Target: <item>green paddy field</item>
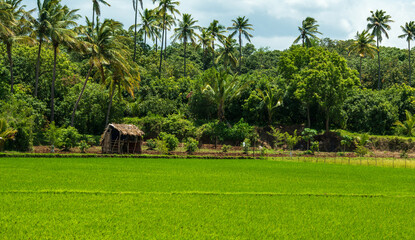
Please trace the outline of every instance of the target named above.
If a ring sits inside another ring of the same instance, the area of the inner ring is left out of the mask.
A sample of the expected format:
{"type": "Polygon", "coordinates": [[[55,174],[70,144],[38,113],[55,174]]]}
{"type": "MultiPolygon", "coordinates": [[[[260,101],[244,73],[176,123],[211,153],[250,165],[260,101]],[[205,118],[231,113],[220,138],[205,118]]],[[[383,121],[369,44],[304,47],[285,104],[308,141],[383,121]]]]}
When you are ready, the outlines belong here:
{"type": "Polygon", "coordinates": [[[0,239],[415,239],[415,169],[361,166],[263,160],[148,159],[88,158],[83,159],[71,158],[44,159],[40,158],[0,158],[0,239]]]}

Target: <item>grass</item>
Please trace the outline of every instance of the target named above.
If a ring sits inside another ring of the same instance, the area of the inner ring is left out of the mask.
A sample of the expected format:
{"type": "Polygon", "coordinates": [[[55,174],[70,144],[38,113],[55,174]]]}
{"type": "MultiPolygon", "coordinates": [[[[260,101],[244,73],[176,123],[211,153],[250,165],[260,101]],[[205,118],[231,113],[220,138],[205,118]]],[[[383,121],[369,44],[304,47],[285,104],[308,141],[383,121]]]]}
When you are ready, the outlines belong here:
{"type": "Polygon", "coordinates": [[[368,166],[275,161],[271,160],[214,160],[192,159],[120,159],[112,158],[64,159],[0,158],[0,238],[5,239],[188,239],[297,239],[415,239],[415,233],[415,173],[414,169],[394,168],[383,168],[368,166]]]}

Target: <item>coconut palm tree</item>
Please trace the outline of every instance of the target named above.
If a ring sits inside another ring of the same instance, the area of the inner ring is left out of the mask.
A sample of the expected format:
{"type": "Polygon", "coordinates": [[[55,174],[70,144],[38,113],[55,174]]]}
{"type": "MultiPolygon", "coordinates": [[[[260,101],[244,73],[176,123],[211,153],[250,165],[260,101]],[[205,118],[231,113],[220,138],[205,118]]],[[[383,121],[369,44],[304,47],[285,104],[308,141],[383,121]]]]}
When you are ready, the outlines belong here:
{"type": "Polygon", "coordinates": [[[51,86],[51,122],[54,122],[54,105],[56,74],[56,68],[58,51],[60,45],[70,45],[75,46],[77,39],[76,40],[77,35],[75,31],[70,28],[77,26],[76,20],[81,16],[76,13],[78,9],[73,10],[69,9],[66,5],[64,6],[57,4],[53,10],[58,13],[52,15],[53,17],[50,22],[50,37],[54,52],[52,85],[51,86]]]}
{"type": "Polygon", "coordinates": [[[238,64],[238,61],[234,54],[236,47],[236,41],[230,36],[223,38],[219,41],[221,42],[223,46],[219,49],[219,54],[216,60],[215,59],[215,64],[216,64],[221,60],[223,60],[225,67],[231,67],[235,68],[238,64]]]}
{"type": "Polygon", "coordinates": [[[93,27],[95,24],[95,14],[96,14],[98,18],[101,14],[101,10],[100,3],[101,3],[107,6],[112,6],[109,3],[104,0],[92,0],[93,6],[92,24],[93,27]]]}
{"type": "Polygon", "coordinates": [[[158,2],[158,10],[159,14],[162,18],[161,25],[162,32],[161,37],[162,35],[161,42],[161,49],[160,56],[159,75],[160,79],[161,77],[161,70],[163,55],[163,46],[166,38],[167,30],[167,24],[166,22],[168,13],[171,13],[174,17],[176,13],[180,15],[179,9],[175,8],[181,4],[177,1],[171,0],[153,0],[153,3],[158,2]]]}
{"type": "Polygon", "coordinates": [[[116,89],[118,89],[118,97],[121,98],[121,93],[124,91],[128,92],[134,99],[134,90],[139,87],[140,75],[139,76],[138,66],[134,62],[130,63],[126,60],[123,62],[114,62],[111,66],[109,71],[110,73],[105,83],[109,85],[110,99],[106,118],[106,122],[105,126],[107,126],[109,122],[110,115],[112,104],[116,89]]]}
{"type": "Polygon", "coordinates": [[[274,112],[276,108],[282,105],[282,101],[283,93],[280,89],[270,88],[268,85],[267,88],[264,92],[260,89],[256,89],[267,111],[268,117],[268,123],[270,127],[272,124],[272,119],[274,112]]]}
{"type": "Polygon", "coordinates": [[[137,46],[137,28],[138,10],[138,3],[139,1],[141,5],[141,9],[143,9],[143,4],[142,0],[132,0],[134,12],[135,12],[135,16],[134,33],[134,51],[133,60],[134,62],[136,58],[137,46]]]}
{"type": "Polygon", "coordinates": [[[295,39],[294,44],[297,44],[301,39],[302,41],[302,46],[305,47],[311,47],[312,43],[311,44],[311,39],[319,39],[316,34],[323,34],[317,30],[319,26],[314,18],[310,17],[307,17],[306,19],[302,21],[302,26],[297,28],[300,32],[300,35],[295,39]]]}
{"type": "Polygon", "coordinates": [[[196,37],[198,37],[198,34],[194,31],[200,27],[195,25],[198,21],[193,19],[191,15],[189,14],[183,14],[182,19],[179,23],[178,27],[174,29],[173,41],[181,40],[183,41],[184,53],[184,77],[186,77],[186,53],[187,45],[190,41],[193,45],[196,45],[196,37]]]}
{"type": "Polygon", "coordinates": [[[217,106],[217,114],[219,121],[225,121],[225,113],[224,111],[226,102],[237,96],[248,86],[249,82],[242,85],[241,82],[236,75],[231,75],[226,69],[219,71],[213,68],[206,74],[212,78],[207,80],[211,83],[206,84],[202,92],[209,96],[213,99],[217,106]]]}
{"type": "Polygon", "coordinates": [[[198,36],[199,40],[199,46],[202,46],[203,54],[203,70],[206,70],[207,68],[207,56],[208,52],[213,50],[212,47],[212,43],[213,39],[211,34],[207,28],[200,28],[201,34],[198,36]]]}
{"type": "Polygon", "coordinates": [[[406,110],[405,112],[406,116],[406,120],[404,122],[398,121],[395,123],[397,131],[406,136],[410,137],[414,137],[415,135],[415,117],[413,114],[406,110]]]}
{"type": "Polygon", "coordinates": [[[143,34],[144,38],[144,44],[148,43],[147,42],[147,38],[152,39],[154,39],[155,35],[155,28],[157,28],[156,23],[156,19],[154,15],[153,10],[145,9],[144,9],[143,13],[140,13],[141,23],[136,26],[140,28],[139,31],[143,34]]]}
{"type": "Polygon", "coordinates": [[[247,31],[253,31],[252,24],[248,24],[249,19],[244,17],[239,17],[235,20],[232,20],[233,23],[231,27],[228,27],[228,30],[233,30],[232,34],[231,32],[231,37],[234,37],[238,32],[239,44],[239,72],[241,71],[242,59],[242,35],[250,42],[251,42],[250,38],[254,36],[247,31]]]}
{"type": "Polygon", "coordinates": [[[17,132],[17,130],[13,130],[15,129],[9,127],[6,120],[2,118],[0,120],[0,151],[1,153],[4,149],[4,145],[7,140],[11,140],[14,139],[15,135],[17,132]]]}
{"type": "Polygon", "coordinates": [[[89,70],[78,98],[74,106],[71,119],[71,126],[74,126],[75,114],[78,106],[83,94],[88,81],[94,68],[96,68],[100,74],[103,82],[105,79],[105,74],[104,67],[113,64],[121,63],[125,61],[125,56],[128,56],[127,48],[123,42],[123,37],[119,33],[122,29],[122,24],[119,22],[107,19],[103,22],[97,21],[96,27],[92,27],[92,23],[87,19],[87,26],[81,29],[82,35],[81,33],[82,39],[87,48],[85,49],[86,53],[89,57],[89,70]]]}
{"type": "Polygon", "coordinates": [[[226,31],[224,26],[219,24],[218,20],[213,20],[210,24],[208,28],[210,35],[211,33],[212,40],[211,44],[212,48],[213,58],[213,63],[215,66],[215,40],[220,40],[224,38],[225,38],[224,34],[226,31]]]}
{"type": "Polygon", "coordinates": [[[41,54],[42,46],[44,42],[50,42],[49,36],[51,23],[50,22],[52,18],[55,18],[54,14],[58,14],[59,12],[53,10],[60,1],[61,0],[43,0],[43,2],[37,0],[38,17],[34,21],[34,35],[36,36],[38,44],[37,60],[36,67],[35,85],[34,96],[37,97],[38,91],[38,87],[40,68],[41,58],[41,54]]]}
{"type": "Polygon", "coordinates": [[[8,56],[10,73],[11,93],[15,92],[14,91],[14,76],[12,52],[13,43],[17,42],[21,43],[34,44],[35,40],[28,35],[31,29],[31,25],[30,21],[32,20],[30,15],[34,10],[34,9],[27,12],[23,9],[27,6],[22,5],[22,0],[5,0],[0,2],[8,5],[7,10],[7,14],[0,14],[1,22],[8,26],[8,31],[0,31],[0,38],[6,46],[7,56],[8,56]]]}
{"type": "Polygon", "coordinates": [[[386,15],[386,12],[382,10],[376,10],[376,12],[370,11],[371,15],[371,16],[367,18],[368,24],[367,23],[367,28],[369,31],[372,30],[372,35],[376,37],[377,41],[378,55],[378,89],[382,88],[381,87],[381,70],[380,65],[381,67],[380,52],[380,43],[381,43],[383,39],[382,35],[384,34],[388,39],[389,37],[387,31],[391,29],[389,23],[393,22],[390,15],[386,15]]]}
{"type": "Polygon", "coordinates": [[[375,43],[374,36],[370,34],[367,30],[363,30],[360,34],[358,31],[355,37],[355,40],[350,47],[350,53],[355,53],[359,55],[360,59],[359,75],[361,84],[362,84],[362,59],[367,56],[373,58],[375,53],[377,50],[376,46],[373,44],[375,43]]]}
{"type": "Polygon", "coordinates": [[[411,64],[411,49],[410,42],[414,40],[415,34],[415,23],[414,21],[410,21],[405,24],[405,26],[401,26],[401,28],[404,33],[405,34],[400,35],[399,38],[406,38],[406,40],[408,43],[408,49],[409,59],[408,57],[409,65],[409,84],[411,87],[411,77],[412,73],[411,64]]]}

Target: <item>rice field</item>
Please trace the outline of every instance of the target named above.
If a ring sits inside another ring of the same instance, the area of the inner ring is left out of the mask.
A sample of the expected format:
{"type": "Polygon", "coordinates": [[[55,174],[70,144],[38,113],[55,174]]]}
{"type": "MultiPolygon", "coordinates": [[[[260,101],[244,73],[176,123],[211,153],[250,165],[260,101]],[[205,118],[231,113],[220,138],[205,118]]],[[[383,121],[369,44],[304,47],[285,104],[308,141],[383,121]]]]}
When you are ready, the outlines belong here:
{"type": "Polygon", "coordinates": [[[367,166],[359,161],[354,164],[327,164],[311,162],[300,158],[296,161],[291,159],[243,160],[165,159],[75,158],[44,159],[24,158],[0,158],[0,239],[7,239],[415,239],[415,169],[367,166]]]}

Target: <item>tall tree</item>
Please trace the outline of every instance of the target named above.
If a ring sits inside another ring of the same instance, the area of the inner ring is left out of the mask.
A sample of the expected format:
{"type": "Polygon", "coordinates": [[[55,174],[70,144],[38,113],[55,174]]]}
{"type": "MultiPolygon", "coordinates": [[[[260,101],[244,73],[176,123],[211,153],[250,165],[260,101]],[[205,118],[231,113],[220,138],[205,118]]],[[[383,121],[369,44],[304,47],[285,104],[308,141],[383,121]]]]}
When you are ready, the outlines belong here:
{"type": "Polygon", "coordinates": [[[213,61],[214,66],[215,64],[215,40],[219,40],[225,38],[224,34],[226,31],[224,26],[219,24],[218,20],[213,20],[210,24],[208,28],[210,35],[211,33],[212,38],[211,47],[212,45],[213,61]]]}
{"type": "Polygon", "coordinates": [[[184,77],[186,77],[186,55],[187,45],[190,41],[191,44],[196,45],[196,37],[199,35],[194,31],[200,27],[195,25],[198,21],[193,19],[191,15],[189,14],[183,14],[182,19],[179,23],[179,27],[174,29],[173,41],[177,41],[178,39],[182,40],[184,49],[184,77]]]}
{"type": "Polygon", "coordinates": [[[239,44],[239,72],[241,71],[242,59],[242,35],[250,42],[251,42],[250,38],[254,36],[247,31],[253,31],[252,24],[249,24],[249,19],[244,17],[239,17],[235,20],[232,20],[233,23],[231,27],[228,27],[228,30],[233,30],[232,34],[231,32],[231,37],[234,37],[238,32],[239,44]]]}
{"type": "Polygon", "coordinates": [[[34,35],[36,36],[38,44],[37,60],[36,67],[35,85],[34,96],[37,97],[38,91],[38,87],[40,72],[41,54],[42,46],[44,42],[49,42],[50,33],[51,19],[55,17],[54,15],[59,13],[53,10],[60,1],[61,0],[44,0],[41,3],[41,0],[37,0],[38,16],[34,22],[34,35]]]}
{"type": "Polygon", "coordinates": [[[302,26],[297,28],[300,32],[300,35],[295,39],[294,44],[297,44],[301,39],[302,41],[302,46],[305,47],[311,47],[312,43],[311,44],[311,39],[319,39],[316,34],[323,34],[317,30],[319,26],[314,18],[310,17],[307,17],[306,19],[302,21],[302,26]]]}
{"type": "Polygon", "coordinates": [[[105,128],[109,124],[111,108],[116,89],[118,89],[118,96],[121,100],[123,90],[127,92],[134,98],[134,90],[139,87],[139,83],[140,77],[138,67],[135,63],[131,63],[126,59],[122,62],[116,62],[110,65],[110,73],[105,82],[109,85],[110,99],[106,119],[105,128]]]}
{"type": "Polygon", "coordinates": [[[225,67],[231,67],[236,68],[237,64],[238,66],[238,61],[236,57],[235,56],[236,41],[230,36],[223,38],[219,41],[221,42],[223,46],[219,49],[219,54],[216,60],[215,59],[215,63],[216,65],[219,61],[223,60],[225,67]]]}
{"type": "Polygon", "coordinates": [[[374,40],[374,36],[370,34],[367,30],[363,30],[360,34],[358,31],[355,37],[355,40],[350,47],[350,53],[355,53],[359,55],[360,59],[359,76],[361,84],[363,84],[362,81],[362,59],[367,56],[373,58],[375,53],[377,49],[374,44],[376,41],[374,40]]]}
{"type": "Polygon", "coordinates": [[[138,32],[141,32],[144,37],[144,44],[148,43],[147,42],[147,38],[154,40],[156,36],[156,32],[157,24],[156,26],[157,21],[155,20],[157,20],[153,12],[155,12],[153,10],[145,9],[144,9],[143,13],[140,13],[141,23],[136,26],[140,28],[138,32]]]}
{"type": "Polygon", "coordinates": [[[167,32],[166,30],[167,24],[166,25],[167,14],[170,13],[174,16],[176,15],[174,14],[180,14],[179,10],[176,7],[180,4],[178,1],[170,0],[153,0],[153,3],[158,2],[158,9],[159,13],[162,18],[161,27],[162,31],[161,38],[161,49],[160,56],[159,75],[160,79],[161,77],[161,71],[163,56],[163,47],[165,40],[167,32]]]}
{"type": "Polygon", "coordinates": [[[71,120],[71,126],[74,126],[75,116],[76,111],[90,77],[93,69],[96,68],[101,76],[102,81],[105,81],[104,66],[110,65],[112,63],[121,63],[125,61],[125,56],[128,56],[127,48],[124,43],[119,39],[123,37],[116,31],[122,29],[122,24],[116,21],[106,19],[103,23],[97,21],[96,27],[92,27],[92,23],[87,19],[87,27],[82,29],[81,30],[82,39],[86,47],[86,55],[89,56],[89,70],[80,93],[73,109],[71,120]]]}
{"type": "Polygon", "coordinates": [[[0,21],[8,27],[2,31],[0,31],[0,38],[5,45],[9,62],[10,76],[11,93],[15,92],[14,91],[14,74],[12,52],[13,43],[18,42],[23,43],[34,44],[35,40],[28,35],[31,29],[31,20],[32,20],[30,15],[34,10],[27,12],[23,9],[27,6],[22,5],[22,0],[5,0],[0,2],[0,5],[5,4],[8,6],[4,6],[7,12],[4,14],[0,14],[0,21]]]}
{"type": "Polygon", "coordinates": [[[134,12],[135,12],[135,16],[134,33],[134,50],[133,61],[137,60],[136,59],[137,45],[137,29],[138,11],[138,2],[140,2],[142,10],[143,8],[143,4],[142,0],[132,0],[134,12]]]}
{"type": "Polygon", "coordinates": [[[414,21],[410,21],[405,24],[405,26],[401,26],[401,28],[404,33],[405,34],[400,35],[399,38],[406,38],[406,40],[408,43],[408,49],[409,59],[408,57],[409,65],[409,84],[411,87],[411,78],[412,74],[411,61],[411,47],[410,42],[414,40],[415,34],[415,23],[414,21]]]}
{"type": "Polygon", "coordinates": [[[92,0],[93,6],[92,24],[93,27],[95,23],[95,15],[99,17],[101,14],[101,10],[100,3],[101,3],[107,6],[112,6],[104,0],[92,0]]]}
{"type": "Polygon", "coordinates": [[[71,28],[77,26],[76,20],[81,16],[76,13],[78,9],[73,10],[69,9],[66,5],[64,6],[57,4],[54,9],[55,14],[53,14],[53,17],[50,22],[50,37],[54,52],[53,69],[53,74],[51,88],[51,117],[50,121],[54,123],[54,106],[56,74],[57,57],[60,45],[70,45],[75,46],[77,33],[71,28]]]}
{"type": "Polygon", "coordinates": [[[267,89],[263,91],[261,89],[257,89],[257,91],[267,111],[268,117],[268,126],[272,126],[273,119],[273,115],[276,108],[282,105],[283,90],[275,88],[271,88],[270,86],[267,86],[267,89]]]}
{"type": "Polygon", "coordinates": [[[242,84],[238,77],[235,75],[231,75],[226,69],[219,71],[213,68],[206,72],[209,83],[204,86],[203,92],[209,96],[213,99],[217,106],[217,115],[219,121],[225,121],[225,113],[224,111],[226,102],[237,96],[248,86],[249,82],[242,84]]]}
{"type": "Polygon", "coordinates": [[[212,51],[212,43],[213,39],[211,34],[207,28],[200,28],[201,34],[197,37],[199,37],[199,45],[202,46],[203,54],[203,70],[205,70],[207,69],[208,61],[207,55],[209,51],[212,51]]]}
{"type": "Polygon", "coordinates": [[[388,39],[389,37],[388,32],[386,31],[391,29],[389,23],[393,22],[390,15],[386,15],[386,12],[382,10],[376,10],[376,12],[371,11],[371,16],[367,18],[368,24],[367,23],[367,28],[368,30],[372,30],[372,35],[376,37],[377,41],[378,55],[378,89],[381,89],[381,69],[380,48],[380,43],[381,43],[383,39],[382,35],[384,34],[388,39]]]}

